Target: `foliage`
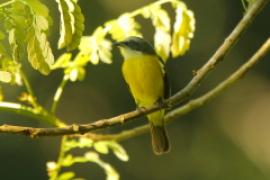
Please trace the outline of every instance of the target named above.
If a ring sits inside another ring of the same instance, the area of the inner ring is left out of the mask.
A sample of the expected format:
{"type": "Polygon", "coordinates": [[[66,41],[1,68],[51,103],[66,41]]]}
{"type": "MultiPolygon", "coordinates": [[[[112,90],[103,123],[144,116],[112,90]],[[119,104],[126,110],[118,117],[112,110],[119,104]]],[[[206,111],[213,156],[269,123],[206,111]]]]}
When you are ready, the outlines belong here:
{"type": "Polygon", "coordinates": [[[85,163],[90,162],[95,163],[104,169],[108,180],[115,180],[119,179],[119,175],[115,169],[108,163],[102,160],[99,154],[108,154],[110,149],[115,154],[118,159],[124,161],[128,161],[129,158],[125,150],[117,142],[113,141],[101,141],[95,142],[90,139],[85,137],[82,137],[78,139],[72,139],[64,138],[62,142],[61,154],[57,162],[47,162],[47,169],[50,180],[68,180],[76,178],[76,179],[80,179],[82,178],[77,178],[75,173],[70,171],[66,172],[61,172],[62,169],[69,167],[77,163],[85,163]],[[74,156],[71,151],[75,151],[73,150],[77,148],[86,149],[86,152],[81,156],[74,156]]]}
{"type": "MultiPolygon", "coordinates": [[[[170,58],[175,58],[183,55],[188,51],[195,29],[195,21],[193,13],[182,1],[174,0],[160,0],[131,12],[121,14],[117,19],[110,20],[97,27],[91,35],[83,35],[84,29],[84,17],[77,0],[55,0],[60,14],[60,34],[58,42],[58,49],[65,49],[65,53],[59,56],[55,62],[53,52],[48,37],[53,21],[49,13],[49,8],[39,0],[11,0],[0,5],[0,19],[2,26],[0,26],[0,82],[12,85],[23,85],[28,93],[23,93],[19,100],[33,106],[33,112],[47,117],[46,121],[56,126],[65,126],[66,124],[58,119],[54,114],[56,109],[65,85],[67,81],[82,81],[86,73],[86,65],[91,64],[97,65],[101,62],[108,64],[112,63],[112,42],[124,39],[129,36],[143,36],[141,31],[142,25],[137,21],[137,17],[143,17],[151,23],[155,30],[154,39],[154,47],[157,53],[165,62],[170,58]],[[47,75],[52,71],[61,69],[65,73],[62,81],[54,96],[54,100],[50,110],[45,109],[42,105],[38,104],[38,99],[34,94],[30,84],[23,70],[24,59],[27,59],[32,68],[43,75],[47,75]],[[163,6],[166,3],[171,5],[171,7],[175,12],[175,18],[168,14],[168,9],[163,6]],[[173,24],[171,19],[176,19],[173,24]]],[[[59,158],[56,162],[52,161],[47,163],[48,175],[51,180],[58,179],[58,180],[81,179],[72,171],[65,171],[65,168],[69,167],[77,163],[85,163],[90,162],[95,163],[104,169],[108,180],[114,180],[119,179],[119,175],[115,169],[101,158],[100,154],[108,154],[110,150],[122,161],[128,161],[129,157],[120,144],[114,141],[98,141],[94,142],[91,138],[83,136],[76,137],[63,137],[59,158]],[[83,149],[85,152],[81,155],[75,155],[72,153],[78,149],[83,149]]],[[[0,87],[0,102],[4,97],[3,88],[0,87]]]]}

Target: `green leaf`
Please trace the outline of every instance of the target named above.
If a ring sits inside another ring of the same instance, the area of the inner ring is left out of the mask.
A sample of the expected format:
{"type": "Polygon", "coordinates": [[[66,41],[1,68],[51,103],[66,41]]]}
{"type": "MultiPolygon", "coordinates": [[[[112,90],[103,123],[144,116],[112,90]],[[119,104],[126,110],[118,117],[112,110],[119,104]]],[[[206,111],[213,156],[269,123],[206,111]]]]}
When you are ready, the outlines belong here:
{"type": "Polygon", "coordinates": [[[18,61],[20,57],[19,52],[19,46],[16,39],[16,29],[14,28],[10,30],[9,33],[9,43],[11,47],[12,52],[12,56],[13,60],[18,61]]]}
{"type": "Polygon", "coordinates": [[[48,18],[49,16],[49,11],[46,5],[45,5],[38,0],[22,0],[27,4],[29,5],[36,15],[44,16],[42,17],[48,18]]]}
{"type": "Polygon", "coordinates": [[[90,60],[90,62],[96,65],[97,64],[101,61],[108,64],[112,62],[112,55],[111,53],[112,45],[111,41],[110,41],[105,38],[106,34],[106,32],[102,27],[98,27],[95,31],[92,36],[85,36],[83,37],[79,46],[80,52],[81,54],[90,60]]]}
{"type": "Polygon", "coordinates": [[[135,20],[133,17],[132,17],[127,13],[122,15],[118,18],[118,19],[110,21],[106,23],[105,24],[105,29],[108,30],[114,40],[118,40],[116,41],[122,40],[130,36],[141,36],[143,35],[139,32],[140,26],[135,20]]]}
{"type": "Polygon", "coordinates": [[[189,48],[190,46],[190,40],[193,38],[195,29],[195,20],[193,12],[187,9],[186,5],[183,3],[178,3],[176,9],[176,19],[174,25],[174,30],[172,40],[171,50],[173,58],[174,57],[176,57],[180,55],[184,55],[189,48]]]}
{"type": "Polygon", "coordinates": [[[154,43],[155,49],[158,55],[165,61],[167,60],[170,54],[170,47],[171,41],[170,28],[171,30],[170,18],[168,14],[165,10],[161,9],[160,5],[154,5],[149,8],[150,14],[152,21],[153,25],[155,28],[154,43]]]}
{"type": "Polygon", "coordinates": [[[22,83],[20,73],[20,65],[9,57],[6,53],[4,48],[0,46],[0,82],[12,84],[22,85],[22,83]]]}
{"type": "Polygon", "coordinates": [[[0,69],[0,81],[6,83],[11,83],[12,81],[12,74],[11,73],[6,71],[1,71],[0,69]]]}
{"type": "Polygon", "coordinates": [[[5,34],[1,31],[0,32],[0,40],[3,40],[5,38],[5,34]]]}
{"type": "Polygon", "coordinates": [[[74,164],[74,159],[72,155],[70,154],[69,154],[65,156],[61,162],[61,165],[65,167],[68,167],[74,164]]]}
{"type": "Polygon", "coordinates": [[[0,85],[0,102],[3,101],[4,97],[4,95],[2,87],[0,85]]]}
{"type": "Polygon", "coordinates": [[[57,0],[58,5],[61,16],[60,33],[60,37],[58,43],[58,48],[60,49],[65,47],[69,50],[73,50],[74,49],[79,45],[80,41],[84,28],[84,18],[80,8],[78,4],[72,0],[57,0]]]}
{"type": "Polygon", "coordinates": [[[54,57],[51,50],[50,45],[47,39],[47,37],[43,30],[45,30],[47,25],[45,22],[48,22],[41,16],[36,16],[33,25],[29,31],[28,34],[28,43],[27,45],[28,59],[34,69],[39,70],[42,74],[46,75],[49,74],[50,70],[50,66],[54,63],[54,57]]]}
{"type": "Polygon", "coordinates": [[[112,150],[115,155],[121,160],[124,161],[128,161],[129,159],[129,157],[127,153],[123,147],[121,145],[114,141],[108,141],[108,145],[112,150]]]}
{"type": "Polygon", "coordinates": [[[73,179],[74,176],[75,178],[75,174],[76,173],[72,172],[68,171],[70,172],[65,172],[61,174],[58,178],[58,180],[69,180],[73,179]]]}
{"type": "Polygon", "coordinates": [[[72,54],[70,53],[65,53],[61,55],[52,66],[51,68],[54,69],[63,68],[67,68],[71,60],[72,54]]]}
{"type": "Polygon", "coordinates": [[[103,161],[99,158],[98,154],[90,151],[85,154],[85,158],[87,158],[89,162],[93,162],[96,163],[105,170],[106,176],[107,174],[106,180],[119,180],[119,175],[115,169],[109,164],[103,161]]]}
{"type": "Polygon", "coordinates": [[[108,154],[109,150],[108,148],[108,144],[107,143],[103,141],[99,141],[99,142],[94,143],[94,147],[97,152],[104,154],[108,154]]]}

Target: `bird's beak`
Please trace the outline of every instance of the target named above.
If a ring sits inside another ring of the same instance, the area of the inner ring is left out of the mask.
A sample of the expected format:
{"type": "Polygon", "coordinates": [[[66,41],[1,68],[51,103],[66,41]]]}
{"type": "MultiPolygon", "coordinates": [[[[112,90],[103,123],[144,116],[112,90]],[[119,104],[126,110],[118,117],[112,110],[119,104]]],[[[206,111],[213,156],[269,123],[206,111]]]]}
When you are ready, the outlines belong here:
{"type": "Polygon", "coordinates": [[[115,47],[119,47],[123,46],[123,42],[119,41],[120,42],[114,42],[113,45],[115,47]]]}

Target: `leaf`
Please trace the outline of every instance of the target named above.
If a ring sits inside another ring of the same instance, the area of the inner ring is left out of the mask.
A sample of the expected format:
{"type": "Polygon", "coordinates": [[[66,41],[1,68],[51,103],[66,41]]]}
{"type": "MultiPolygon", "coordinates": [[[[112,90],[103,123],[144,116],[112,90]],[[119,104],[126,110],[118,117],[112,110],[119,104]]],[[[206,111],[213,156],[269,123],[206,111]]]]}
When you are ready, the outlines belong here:
{"type": "Polygon", "coordinates": [[[20,74],[20,65],[9,57],[6,53],[4,48],[0,46],[0,82],[12,84],[22,85],[22,82],[20,74]]]}
{"type": "Polygon", "coordinates": [[[12,74],[10,72],[4,71],[0,71],[0,81],[6,83],[11,83],[12,81],[12,74]]]}
{"type": "Polygon", "coordinates": [[[135,20],[133,17],[132,17],[127,13],[122,15],[118,18],[118,19],[110,21],[106,23],[105,24],[105,29],[108,30],[111,35],[113,39],[119,41],[124,39],[130,36],[141,36],[143,35],[139,32],[140,26],[135,20]]]}
{"type": "Polygon", "coordinates": [[[171,27],[170,20],[168,13],[165,10],[161,9],[160,5],[154,5],[149,8],[149,10],[151,15],[152,22],[155,28],[154,43],[155,49],[158,55],[165,61],[167,60],[170,54],[170,50],[171,38],[170,31],[171,27]]]}
{"type": "Polygon", "coordinates": [[[0,85],[0,102],[4,100],[4,95],[2,87],[0,85]]]}
{"type": "Polygon", "coordinates": [[[128,161],[129,159],[129,157],[127,153],[123,147],[121,145],[114,141],[108,141],[108,145],[112,150],[115,155],[121,160],[124,161],[128,161]]]}
{"type": "Polygon", "coordinates": [[[75,178],[75,173],[70,171],[69,172],[65,172],[61,174],[58,178],[58,180],[69,180],[73,179],[74,176],[75,178]]]}
{"type": "Polygon", "coordinates": [[[47,18],[49,15],[49,11],[46,5],[45,5],[38,0],[22,0],[27,4],[29,5],[36,15],[44,16],[43,17],[47,18]]]}
{"type": "Polygon", "coordinates": [[[54,57],[51,50],[49,42],[48,42],[46,34],[42,31],[46,29],[46,20],[41,16],[36,16],[33,25],[29,31],[28,34],[28,43],[27,45],[28,59],[34,69],[39,70],[42,74],[46,75],[49,74],[50,70],[50,66],[54,63],[54,57]]]}
{"type": "Polygon", "coordinates": [[[74,49],[79,45],[80,41],[84,28],[84,17],[79,6],[72,0],[57,0],[58,6],[61,16],[60,33],[60,37],[58,43],[58,48],[60,49],[65,47],[69,50],[73,50],[74,49]]]}
{"type": "Polygon", "coordinates": [[[93,140],[89,139],[90,138],[85,138],[81,137],[78,142],[78,140],[73,140],[73,139],[65,141],[64,147],[64,151],[66,152],[71,150],[75,148],[88,148],[92,147],[93,143],[93,140]]]}
{"type": "Polygon", "coordinates": [[[101,27],[98,27],[95,31],[92,36],[85,36],[83,37],[79,46],[80,52],[90,60],[90,62],[96,65],[97,64],[101,61],[108,64],[112,62],[112,55],[111,53],[112,45],[111,41],[110,41],[105,38],[106,34],[105,30],[101,27]]]}
{"type": "Polygon", "coordinates": [[[70,154],[69,154],[65,156],[61,162],[61,165],[65,167],[68,167],[74,164],[74,159],[72,155],[70,154]]]}
{"type": "Polygon", "coordinates": [[[84,17],[81,11],[81,9],[78,4],[75,4],[75,9],[73,15],[74,13],[74,24],[75,30],[72,37],[72,42],[67,46],[67,50],[69,50],[69,51],[74,49],[78,47],[80,43],[83,32],[85,27],[84,26],[84,17]]]}
{"type": "Polygon", "coordinates": [[[85,155],[85,156],[88,160],[90,162],[94,162],[96,163],[105,170],[106,176],[107,174],[106,180],[117,180],[119,179],[119,175],[115,169],[109,164],[105,162],[100,159],[97,153],[91,152],[87,152],[85,155]]]}
{"type": "Polygon", "coordinates": [[[11,47],[12,52],[12,56],[13,60],[18,61],[20,57],[19,52],[19,46],[16,39],[16,29],[14,28],[10,30],[9,33],[9,43],[11,47]]]}
{"type": "Polygon", "coordinates": [[[5,34],[1,31],[0,32],[0,40],[3,40],[5,38],[5,34]]]}
{"type": "Polygon", "coordinates": [[[61,55],[51,67],[53,69],[64,68],[68,67],[69,64],[71,60],[72,54],[70,53],[65,53],[61,55]]]}
{"type": "Polygon", "coordinates": [[[100,142],[96,142],[94,145],[95,150],[100,153],[104,154],[108,154],[109,151],[107,143],[103,141],[98,141],[100,142]]]}
{"type": "Polygon", "coordinates": [[[188,50],[190,45],[190,41],[193,37],[195,29],[195,21],[194,17],[193,12],[187,9],[185,5],[186,4],[180,3],[179,2],[176,8],[176,19],[174,25],[174,30],[172,40],[171,50],[173,58],[174,57],[176,57],[180,55],[184,55],[187,50],[188,50]]]}

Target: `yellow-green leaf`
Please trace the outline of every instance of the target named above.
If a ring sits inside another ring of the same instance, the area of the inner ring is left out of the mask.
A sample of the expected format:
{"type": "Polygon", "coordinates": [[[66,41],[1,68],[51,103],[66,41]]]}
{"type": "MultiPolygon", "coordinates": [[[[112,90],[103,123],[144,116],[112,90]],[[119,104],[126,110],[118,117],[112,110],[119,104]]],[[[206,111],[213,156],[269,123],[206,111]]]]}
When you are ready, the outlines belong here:
{"type": "Polygon", "coordinates": [[[46,34],[41,29],[45,26],[36,23],[29,31],[28,36],[27,53],[28,51],[28,59],[31,64],[33,68],[41,72],[42,74],[47,75],[50,71],[50,67],[54,62],[54,57],[51,50],[49,42],[48,42],[46,34]]]}
{"type": "Polygon", "coordinates": [[[0,69],[0,81],[6,83],[11,83],[12,79],[12,74],[11,73],[6,71],[1,71],[0,69]]]}
{"type": "Polygon", "coordinates": [[[62,48],[67,47],[68,50],[72,50],[78,46],[84,29],[84,19],[83,15],[79,6],[75,1],[71,0],[57,0],[59,9],[61,16],[60,33],[60,37],[58,43],[58,49],[62,48]]]}
{"type": "Polygon", "coordinates": [[[105,30],[101,27],[98,27],[95,31],[92,36],[85,36],[83,37],[79,46],[80,52],[83,56],[88,57],[91,63],[96,64],[98,64],[100,60],[101,61],[105,63],[111,63],[112,61],[111,48],[112,50],[112,43],[108,40],[105,38],[106,34],[105,30]]]}
{"type": "Polygon", "coordinates": [[[16,29],[14,28],[10,30],[9,33],[9,42],[12,52],[12,56],[13,60],[18,61],[19,59],[19,46],[16,39],[16,32],[15,34],[16,29]]]}
{"type": "Polygon", "coordinates": [[[171,26],[170,22],[170,18],[167,12],[164,10],[158,5],[154,5],[149,8],[150,14],[152,21],[154,28],[155,26],[154,45],[155,49],[158,55],[165,61],[168,59],[170,52],[171,37],[170,32],[171,26]]]}
{"type": "Polygon", "coordinates": [[[193,38],[195,29],[195,21],[194,16],[192,11],[188,10],[184,3],[178,3],[177,7],[176,8],[176,19],[174,25],[174,30],[173,35],[171,48],[172,56],[175,57],[185,54],[185,53],[189,48],[190,44],[190,40],[193,38]]]}
{"type": "Polygon", "coordinates": [[[127,153],[123,147],[121,145],[114,141],[108,141],[108,145],[112,150],[115,155],[121,160],[124,161],[128,161],[129,159],[129,157],[127,153]]]}
{"type": "Polygon", "coordinates": [[[5,34],[1,31],[0,32],[0,40],[3,40],[5,38],[5,34]]]}
{"type": "Polygon", "coordinates": [[[4,97],[4,95],[2,87],[0,85],[0,102],[3,101],[4,97]]]}
{"type": "Polygon", "coordinates": [[[52,66],[51,68],[53,69],[64,68],[68,67],[69,63],[71,60],[72,54],[70,53],[65,53],[61,55],[52,66]]]}
{"type": "Polygon", "coordinates": [[[128,14],[122,14],[118,19],[110,21],[105,24],[105,29],[108,30],[111,35],[113,39],[118,40],[116,41],[122,40],[130,36],[142,36],[142,35],[138,30],[140,29],[140,25],[135,21],[135,19],[128,14]]]}
{"type": "Polygon", "coordinates": [[[75,173],[70,171],[71,172],[65,172],[61,174],[58,178],[58,180],[71,180],[75,177],[75,173]]]}
{"type": "Polygon", "coordinates": [[[109,151],[107,143],[103,141],[98,141],[100,142],[96,142],[94,145],[95,150],[100,153],[104,154],[108,154],[109,151]]]}

